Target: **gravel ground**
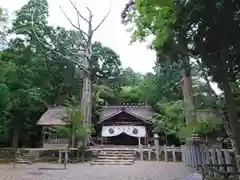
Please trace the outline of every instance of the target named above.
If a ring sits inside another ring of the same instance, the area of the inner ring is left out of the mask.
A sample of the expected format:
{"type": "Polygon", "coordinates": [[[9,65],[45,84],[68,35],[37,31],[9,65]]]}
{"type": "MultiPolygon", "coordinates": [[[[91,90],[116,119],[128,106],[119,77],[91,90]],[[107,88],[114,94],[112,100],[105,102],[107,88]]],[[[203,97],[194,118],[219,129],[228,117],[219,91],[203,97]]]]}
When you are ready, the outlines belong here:
{"type": "Polygon", "coordinates": [[[89,163],[79,164],[71,164],[67,165],[67,169],[63,170],[63,165],[53,164],[40,163],[32,165],[21,165],[17,164],[14,170],[12,165],[0,165],[0,180],[174,180],[172,179],[180,180],[194,172],[194,170],[190,168],[186,167],[181,163],[152,162],[142,161],[138,161],[133,165],[90,165],[89,163]],[[40,169],[44,167],[46,169],[40,169]]]}

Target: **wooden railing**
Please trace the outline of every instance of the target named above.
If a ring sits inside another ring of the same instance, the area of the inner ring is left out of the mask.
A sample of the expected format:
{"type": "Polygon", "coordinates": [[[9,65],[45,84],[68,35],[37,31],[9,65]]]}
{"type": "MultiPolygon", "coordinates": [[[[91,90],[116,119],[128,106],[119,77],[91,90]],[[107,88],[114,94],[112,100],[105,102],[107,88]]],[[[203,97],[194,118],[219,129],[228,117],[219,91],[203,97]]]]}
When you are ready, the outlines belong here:
{"type": "Polygon", "coordinates": [[[239,180],[240,172],[237,171],[237,167],[236,165],[228,164],[205,164],[200,166],[202,177],[203,180],[239,180]],[[228,172],[229,167],[230,168],[234,171],[231,172],[228,172]]]}
{"type": "MultiPolygon", "coordinates": [[[[182,161],[187,165],[191,167],[197,168],[199,165],[206,164],[231,164],[235,157],[232,149],[225,149],[213,148],[209,148],[203,145],[199,146],[187,146],[185,145],[181,147],[182,157],[182,161]]],[[[229,171],[231,170],[230,166],[229,168],[228,166],[229,171]]]]}

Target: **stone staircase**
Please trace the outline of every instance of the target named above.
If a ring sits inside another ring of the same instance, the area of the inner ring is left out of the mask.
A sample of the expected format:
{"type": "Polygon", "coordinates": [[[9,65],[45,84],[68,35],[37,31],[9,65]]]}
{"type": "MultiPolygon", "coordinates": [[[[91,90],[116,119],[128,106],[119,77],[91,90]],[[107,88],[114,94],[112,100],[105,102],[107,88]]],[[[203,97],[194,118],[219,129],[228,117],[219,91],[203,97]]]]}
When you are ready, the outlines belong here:
{"type": "Polygon", "coordinates": [[[96,159],[91,162],[92,165],[130,165],[134,164],[135,158],[135,151],[130,149],[117,149],[113,148],[115,149],[101,149],[96,155],[96,159]]]}
{"type": "Polygon", "coordinates": [[[66,148],[68,147],[68,144],[45,144],[47,143],[43,144],[43,149],[53,149],[66,148]]]}

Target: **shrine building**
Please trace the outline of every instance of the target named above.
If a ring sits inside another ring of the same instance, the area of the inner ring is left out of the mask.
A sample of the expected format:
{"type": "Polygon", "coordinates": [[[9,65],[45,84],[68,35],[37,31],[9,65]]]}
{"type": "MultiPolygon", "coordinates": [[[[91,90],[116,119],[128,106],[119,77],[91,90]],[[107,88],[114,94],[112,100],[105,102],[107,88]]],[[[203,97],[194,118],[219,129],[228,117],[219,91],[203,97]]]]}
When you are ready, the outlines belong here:
{"type": "MultiPolygon", "coordinates": [[[[100,112],[100,116],[99,120],[96,125],[98,130],[97,134],[101,140],[100,144],[123,145],[136,145],[140,143],[143,144],[147,144],[149,137],[152,137],[151,121],[153,117],[153,112],[151,106],[141,105],[121,105],[117,106],[103,106],[100,112]]],[[[43,131],[42,146],[43,148],[60,147],[66,147],[68,140],[67,138],[54,136],[47,133],[49,128],[56,125],[66,125],[66,122],[63,121],[63,118],[66,114],[66,107],[59,106],[57,107],[51,107],[42,115],[37,124],[42,126],[43,131]]]]}

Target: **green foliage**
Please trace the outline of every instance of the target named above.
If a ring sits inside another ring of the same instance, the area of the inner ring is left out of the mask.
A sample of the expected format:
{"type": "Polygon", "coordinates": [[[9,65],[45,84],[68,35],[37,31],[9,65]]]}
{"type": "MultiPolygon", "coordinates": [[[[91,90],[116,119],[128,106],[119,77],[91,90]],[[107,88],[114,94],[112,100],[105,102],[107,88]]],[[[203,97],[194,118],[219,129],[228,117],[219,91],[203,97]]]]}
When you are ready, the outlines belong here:
{"type": "Polygon", "coordinates": [[[180,139],[184,140],[188,137],[189,137],[193,134],[198,134],[199,136],[203,136],[203,137],[207,136],[213,132],[216,132],[222,129],[221,128],[222,123],[218,120],[216,118],[210,117],[206,117],[204,118],[199,118],[197,122],[193,124],[191,124],[187,126],[185,126],[180,129],[179,136],[180,139]]]}
{"type": "Polygon", "coordinates": [[[220,120],[212,116],[200,117],[198,118],[197,122],[190,124],[186,126],[185,124],[183,108],[183,102],[181,101],[175,101],[177,102],[173,102],[163,103],[159,102],[157,106],[156,112],[154,116],[153,123],[154,131],[158,133],[164,133],[167,135],[174,135],[178,138],[184,141],[193,134],[198,134],[201,136],[207,136],[213,132],[217,132],[221,130],[222,124],[220,120]]]}
{"type": "Polygon", "coordinates": [[[168,38],[170,34],[170,25],[171,25],[175,22],[176,16],[173,5],[173,1],[171,0],[163,0],[159,1],[153,0],[135,0],[134,3],[133,7],[129,6],[125,9],[125,13],[122,14],[125,16],[122,16],[123,22],[128,24],[132,24],[132,28],[131,26],[130,30],[132,33],[132,40],[133,42],[139,40],[141,41],[146,39],[148,37],[154,35],[154,38],[152,42],[152,47],[155,48],[162,47],[165,42],[168,38]]]}
{"type": "Polygon", "coordinates": [[[64,117],[63,118],[66,123],[66,125],[59,125],[51,128],[50,132],[52,135],[56,135],[62,137],[71,139],[72,138],[73,138],[71,144],[73,148],[75,145],[76,140],[79,141],[84,142],[81,144],[85,144],[85,143],[90,137],[93,132],[93,128],[89,124],[85,124],[83,123],[83,119],[82,112],[80,107],[75,105],[68,105],[70,106],[66,108],[66,116],[64,117]]]}
{"type": "MultiPolygon", "coordinates": [[[[8,35],[16,34],[18,36],[11,36],[12,40],[8,42],[7,47],[0,52],[0,64],[1,68],[0,77],[0,110],[1,114],[0,119],[0,143],[5,143],[9,147],[12,140],[15,147],[24,145],[29,146],[36,146],[35,142],[40,142],[40,137],[41,129],[36,125],[38,120],[47,107],[56,104],[64,105],[66,100],[69,100],[73,96],[80,98],[82,82],[81,78],[82,74],[76,67],[74,63],[65,58],[67,56],[74,60],[78,60],[74,53],[78,52],[78,48],[82,43],[82,39],[78,32],[59,27],[54,28],[48,25],[47,21],[48,15],[48,4],[46,0],[31,0],[20,9],[16,12],[16,16],[13,20],[12,27],[8,30],[8,35]],[[45,47],[48,43],[51,45],[52,51],[45,47]]],[[[113,50],[98,43],[94,44],[92,61],[94,65],[92,71],[93,77],[96,84],[103,84],[108,87],[111,87],[111,81],[115,82],[115,78],[119,76],[121,63],[117,54],[113,50]]],[[[111,99],[105,96],[111,91],[98,93],[98,98],[105,99],[111,99]]]]}
{"type": "Polygon", "coordinates": [[[157,107],[156,112],[154,116],[153,123],[154,131],[158,133],[164,133],[167,135],[174,135],[177,137],[180,130],[183,125],[184,127],[184,116],[182,108],[182,103],[181,101],[177,101],[175,102],[161,103],[160,101],[157,105],[157,107]]]}

